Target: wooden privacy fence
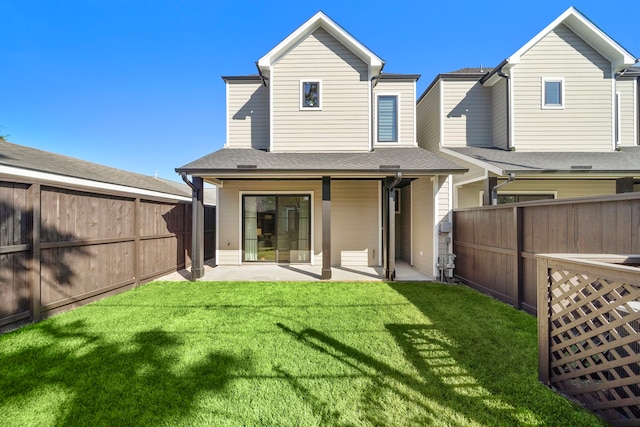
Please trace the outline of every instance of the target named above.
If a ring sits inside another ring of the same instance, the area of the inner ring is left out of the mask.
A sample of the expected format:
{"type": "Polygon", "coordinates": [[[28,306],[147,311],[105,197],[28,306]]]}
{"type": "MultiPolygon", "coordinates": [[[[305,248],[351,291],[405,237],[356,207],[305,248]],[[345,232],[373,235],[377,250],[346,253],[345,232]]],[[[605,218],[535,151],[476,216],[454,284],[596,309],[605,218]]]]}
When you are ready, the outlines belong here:
{"type": "MultiPolygon", "coordinates": [[[[58,187],[35,182],[14,182],[0,181],[0,332],[50,315],[138,285],[167,273],[190,265],[191,219],[191,204],[167,199],[156,199],[112,192],[100,192],[58,187]]],[[[212,223],[215,208],[206,208],[205,213],[208,225],[205,237],[205,255],[213,253],[215,238],[212,223]]]]}
{"type": "Polygon", "coordinates": [[[640,193],[629,193],[619,195],[589,198],[531,202],[453,210],[454,232],[454,251],[457,256],[455,275],[460,281],[516,307],[535,315],[537,304],[537,275],[535,253],[569,253],[640,254],[640,193]]]}
{"type": "Polygon", "coordinates": [[[538,272],[539,378],[542,382],[577,400],[612,424],[618,426],[640,426],[640,267],[640,256],[634,257],[562,254],[564,255],[538,255],[538,272]],[[632,268],[622,264],[636,264],[632,268]]]}

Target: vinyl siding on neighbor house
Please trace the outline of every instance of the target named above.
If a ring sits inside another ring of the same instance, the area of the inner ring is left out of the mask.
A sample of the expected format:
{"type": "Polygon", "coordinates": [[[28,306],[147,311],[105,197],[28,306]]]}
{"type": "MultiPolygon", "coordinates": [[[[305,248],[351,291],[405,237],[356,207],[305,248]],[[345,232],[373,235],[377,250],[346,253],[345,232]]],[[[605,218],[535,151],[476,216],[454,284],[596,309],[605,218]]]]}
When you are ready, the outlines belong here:
{"type": "Polygon", "coordinates": [[[371,129],[369,121],[370,113],[370,87],[368,66],[353,53],[323,29],[319,28],[278,59],[271,72],[272,112],[272,151],[360,151],[369,150],[369,145],[371,129]],[[300,81],[321,81],[320,98],[321,109],[317,110],[312,109],[302,110],[300,106],[300,81]]]}
{"type": "Polygon", "coordinates": [[[633,146],[638,144],[637,139],[638,116],[637,105],[637,79],[619,79],[616,83],[616,90],[619,94],[620,98],[620,116],[619,120],[620,128],[618,143],[621,146],[633,146]]]}
{"type": "Polygon", "coordinates": [[[482,86],[477,80],[470,81],[456,79],[454,80],[443,80],[442,94],[443,98],[443,107],[444,133],[442,143],[444,147],[462,147],[466,146],[485,147],[491,146],[491,135],[492,129],[491,120],[492,116],[491,109],[492,104],[491,95],[491,88],[482,86]]]}
{"type": "Polygon", "coordinates": [[[494,147],[506,149],[508,144],[507,125],[507,107],[508,103],[507,96],[507,79],[500,79],[492,88],[492,146],[494,147]]]}
{"type": "Polygon", "coordinates": [[[269,121],[268,90],[261,81],[239,80],[232,80],[227,82],[227,91],[228,115],[227,122],[228,136],[227,147],[232,148],[246,148],[269,149],[269,121]]]}
{"type": "Polygon", "coordinates": [[[420,101],[416,106],[417,136],[418,145],[423,148],[433,152],[438,152],[439,147],[441,140],[441,127],[442,119],[440,109],[440,98],[442,81],[438,81],[420,101]]]}
{"type": "Polygon", "coordinates": [[[520,62],[512,70],[512,78],[514,101],[514,145],[518,150],[527,151],[606,151],[612,149],[613,137],[612,120],[613,114],[612,107],[613,103],[611,65],[608,61],[563,24],[548,34],[523,55],[520,62]],[[541,108],[542,98],[542,78],[564,78],[564,109],[545,109],[541,108]]]}
{"type": "MultiPolygon", "coordinates": [[[[374,133],[374,142],[382,146],[415,146],[414,114],[415,104],[415,83],[413,80],[409,81],[390,81],[380,80],[374,89],[374,95],[398,95],[398,142],[377,143],[377,129],[374,133]]],[[[377,100],[374,104],[374,121],[377,127],[377,100]]]]}

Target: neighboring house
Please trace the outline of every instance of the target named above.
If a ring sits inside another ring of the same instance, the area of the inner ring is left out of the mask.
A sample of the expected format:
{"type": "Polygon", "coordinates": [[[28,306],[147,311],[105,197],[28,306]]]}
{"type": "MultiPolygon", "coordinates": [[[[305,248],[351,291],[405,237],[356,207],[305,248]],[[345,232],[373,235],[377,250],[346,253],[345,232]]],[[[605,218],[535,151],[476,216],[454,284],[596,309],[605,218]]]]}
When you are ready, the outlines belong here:
{"type": "MultiPolygon", "coordinates": [[[[12,143],[0,140],[0,180],[10,181],[17,178],[33,180],[78,189],[109,191],[121,193],[129,193],[141,196],[167,199],[184,202],[191,201],[191,190],[187,185],[179,183],[109,167],[75,158],[12,143]]],[[[206,205],[215,204],[215,195],[207,198],[206,205]]]]}
{"type": "MultiPolygon", "coordinates": [[[[324,14],[318,12],[257,62],[258,75],[222,77],[227,87],[227,136],[224,148],[175,170],[185,178],[190,174],[197,189],[206,181],[218,187],[216,265],[273,263],[322,265],[322,278],[331,278],[331,267],[383,266],[386,278],[393,278],[396,257],[402,258],[424,273],[436,277],[438,256],[448,254],[448,241],[439,237],[438,222],[449,222],[450,174],[466,172],[463,167],[419,147],[416,140],[415,91],[417,74],[382,74],[385,62],[324,14]]],[[[193,277],[202,276],[202,267],[194,264],[193,277]]],[[[202,230],[200,220],[196,219],[196,228],[202,230]]]]}
{"type": "Polygon", "coordinates": [[[638,87],[640,68],[631,68],[637,59],[574,8],[570,8],[516,52],[492,69],[465,69],[437,76],[417,101],[417,139],[421,147],[456,160],[469,168],[468,174],[453,176],[454,207],[463,207],[539,199],[611,194],[639,190],[640,167],[638,87]]]}

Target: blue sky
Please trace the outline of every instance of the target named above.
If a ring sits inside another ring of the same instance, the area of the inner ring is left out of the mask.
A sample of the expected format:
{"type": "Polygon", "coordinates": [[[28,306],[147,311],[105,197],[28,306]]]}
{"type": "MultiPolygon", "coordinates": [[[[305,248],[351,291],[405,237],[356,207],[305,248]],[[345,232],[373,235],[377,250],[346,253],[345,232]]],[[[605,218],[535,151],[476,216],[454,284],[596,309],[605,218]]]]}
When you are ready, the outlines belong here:
{"type": "Polygon", "coordinates": [[[179,180],[173,169],[223,147],[225,140],[225,86],[220,76],[256,73],[255,62],[320,9],[387,62],[385,72],[423,74],[418,83],[418,96],[438,74],[465,67],[494,66],[519,48],[572,4],[635,56],[640,56],[640,2],[580,1],[571,2],[542,0],[510,2],[466,1],[433,2],[429,1],[261,1],[75,0],[0,0],[3,33],[0,39],[0,134],[9,135],[9,141],[135,172],[179,180]]]}

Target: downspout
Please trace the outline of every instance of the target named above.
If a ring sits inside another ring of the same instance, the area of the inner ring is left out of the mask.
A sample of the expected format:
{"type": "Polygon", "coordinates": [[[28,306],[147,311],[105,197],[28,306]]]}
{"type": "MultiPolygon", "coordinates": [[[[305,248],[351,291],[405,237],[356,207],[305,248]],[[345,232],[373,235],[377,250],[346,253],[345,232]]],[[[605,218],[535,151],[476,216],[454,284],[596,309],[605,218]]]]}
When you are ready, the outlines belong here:
{"type": "Polygon", "coordinates": [[[506,81],[506,123],[507,145],[507,150],[510,151],[512,150],[511,138],[511,134],[510,127],[511,129],[510,112],[511,107],[510,102],[510,76],[502,72],[502,65],[496,73],[500,77],[504,78],[506,81]]]}
{"type": "Polygon", "coordinates": [[[387,187],[387,207],[385,215],[387,216],[387,229],[385,230],[386,238],[386,256],[384,269],[385,271],[385,279],[390,280],[395,280],[395,198],[393,193],[398,184],[402,181],[402,172],[397,172],[392,182],[387,187]]]}
{"type": "Polygon", "coordinates": [[[264,87],[268,87],[268,86],[267,82],[268,78],[264,76],[260,67],[259,66],[258,61],[256,61],[255,64],[258,70],[258,73],[264,87]]]}
{"type": "Polygon", "coordinates": [[[375,100],[374,89],[378,82],[382,74],[382,70],[383,70],[386,63],[383,62],[379,72],[376,76],[371,76],[370,97],[370,104],[371,108],[370,117],[370,145],[369,150],[373,152],[373,147],[375,138],[375,134],[376,130],[374,124],[376,122],[376,118],[372,116],[375,114],[374,108],[375,100]]]}
{"type": "Polygon", "coordinates": [[[494,186],[491,190],[491,205],[497,205],[497,193],[499,189],[513,182],[516,178],[515,173],[509,173],[508,176],[507,181],[501,183],[494,186]]]}

